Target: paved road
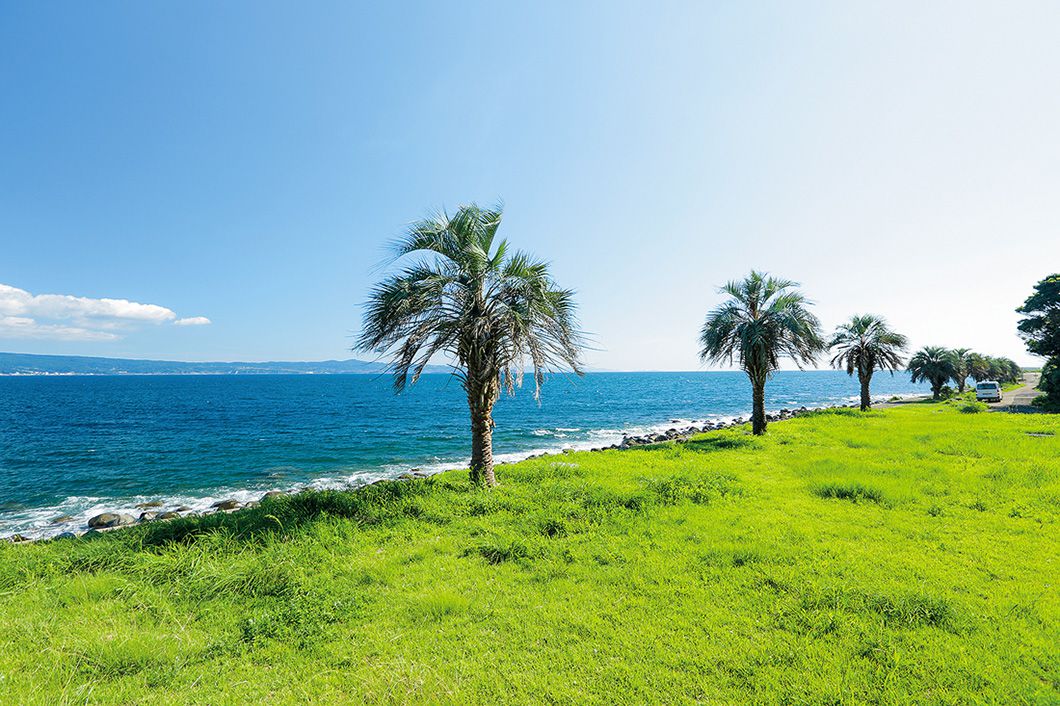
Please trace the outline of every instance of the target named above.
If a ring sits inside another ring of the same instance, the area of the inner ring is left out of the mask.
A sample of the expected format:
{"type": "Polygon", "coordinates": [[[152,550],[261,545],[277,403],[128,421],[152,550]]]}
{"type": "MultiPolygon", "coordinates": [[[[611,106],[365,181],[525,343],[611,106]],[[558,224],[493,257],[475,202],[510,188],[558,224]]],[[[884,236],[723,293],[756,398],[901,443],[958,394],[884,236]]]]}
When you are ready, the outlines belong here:
{"type": "Polygon", "coordinates": [[[1024,380],[1025,383],[1023,387],[1013,390],[1005,392],[1002,401],[997,403],[988,403],[991,408],[1029,407],[1033,399],[1041,393],[1035,389],[1039,383],[1040,373],[1024,373],[1024,380]]]}

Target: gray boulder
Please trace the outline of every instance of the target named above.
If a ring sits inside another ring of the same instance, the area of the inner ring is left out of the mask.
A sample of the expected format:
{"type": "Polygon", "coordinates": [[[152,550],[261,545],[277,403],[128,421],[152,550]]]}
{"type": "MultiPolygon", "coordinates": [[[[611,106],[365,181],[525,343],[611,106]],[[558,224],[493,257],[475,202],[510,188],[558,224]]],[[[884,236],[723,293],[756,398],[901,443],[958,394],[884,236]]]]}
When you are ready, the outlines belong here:
{"type": "Polygon", "coordinates": [[[228,511],[237,509],[241,506],[239,502],[233,499],[227,499],[213,503],[212,507],[218,510],[224,511],[228,511]]]}
{"type": "Polygon", "coordinates": [[[137,520],[130,515],[122,513],[103,513],[89,519],[88,526],[93,529],[110,528],[134,524],[137,520]]]}

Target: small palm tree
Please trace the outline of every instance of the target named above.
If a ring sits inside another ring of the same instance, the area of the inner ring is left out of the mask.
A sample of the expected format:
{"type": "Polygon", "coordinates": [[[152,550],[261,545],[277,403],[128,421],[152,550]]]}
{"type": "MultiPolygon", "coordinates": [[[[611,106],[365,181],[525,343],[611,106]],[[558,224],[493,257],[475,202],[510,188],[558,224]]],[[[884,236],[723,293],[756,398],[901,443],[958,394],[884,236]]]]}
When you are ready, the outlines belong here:
{"type": "Polygon", "coordinates": [[[987,364],[988,378],[1005,383],[1016,382],[1020,380],[1022,376],[1022,368],[1011,359],[1000,357],[986,357],[987,364]]]}
{"type": "Polygon", "coordinates": [[[847,322],[838,327],[830,343],[837,351],[831,362],[837,369],[846,369],[849,375],[857,373],[861,388],[860,405],[862,412],[871,408],[870,381],[876,370],[889,370],[892,375],[903,365],[902,355],[907,345],[906,337],[890,330],[882,317],[871,315],[855,315],[847,322]]]}
{"type": "Polygon", "coordinates": [[[972,364],[976,362],[974,356],[977,355],[967,348],[959,348],[951,351],[952,360],[954,371],[953,380],[956,384],[958,388],[958,393],[963,394],[965,390],[967,379],[971,373],[972,369],[972,364]]]}
{"type": "Polygon", "coordinates": [[[797,283],[753,271],[744,280],[730,282],[719,291],[732,297],[709,314],[700,334],[700,358],[705,363],[732,363],[736,360],[749,377],[753,391],[752,431],[758,436],[766,431],[764,391],[767,379],[778,369],[782,358],[789,357],[801,368],[803,364],[811,364],[824,348],[818,319],[808,309],[809,303],[801,293],[793,290],[797,283]]]}
{"type": "Polygon", "coordinates": [[[1007,375],[1006,379],[1010,382],[1015,383],[1021,381],[1023,377],[1023,370],[1021,366],[1011,359],[1005,358],[1004,360],[1007,370],[1007,375]]]}
{"type": "Polygon", "coordinates": [[[911,357],[906,370],[911,373],[912,382],[926,381],[930,383],[934,399],[939,399],[941,395],[941,389],[946,382],[954,377],[953,357],[950,351],[942,347],[930,346],[923,348],[911,357]]]}
{"type": "Polygon", "coordinates": [[[412,225],[404,237],[395,243],[395,260],[419,255],[401,271],[383,280],[370,294],[357,349],[393,356],[391,365],[397,392],[417,381],[427,363],[438,354],[449,356],[466,393],[471,417],[472,449],[470,472],[472,483],[495,486],[492,450],[493,408],[503,387],[511,394],[521,384],[525,361],[531,365],[537,398],[546,373],[559,369],[581,373],[579,360],[584,341],[577,327],[573,291],[559,288],[551,277],[548,264],[521,252],[509,252],[508,243],[495,237],[502,218],[501,208],[484,209],[472,204],[459,207],[452,216],[442,212],[412,225]]]}

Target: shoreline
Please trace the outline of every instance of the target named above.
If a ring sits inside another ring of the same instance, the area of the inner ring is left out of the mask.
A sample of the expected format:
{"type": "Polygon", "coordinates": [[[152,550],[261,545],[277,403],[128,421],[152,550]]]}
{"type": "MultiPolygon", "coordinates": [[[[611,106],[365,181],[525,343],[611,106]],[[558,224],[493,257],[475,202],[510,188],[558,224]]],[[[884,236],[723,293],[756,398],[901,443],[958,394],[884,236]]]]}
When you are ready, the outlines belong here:
{"type": "MultiPolygon", "coordinates": [[[[38,516],[28,522],[29,526],[5,532],[0,541],[29,542],[76,538],[95,532],[102,532],[180,517],[195,517],[221,512],[232,512],[254,507],[266,497],[278,494],[291,494],[307,491],[336,490],[350,492],[377,482],[429,477],[438,473],[461,469],[460,462],[441,462],[419,466],[403,466],[399,469],[360,471],[341,477],[323,477],[304,483],[272,487],[220,489],[216,492],[200,496],[177,495],[166,498],[155,496],[136,496],[120,499],[91,498],[96,502],[76,512],[66,512],[61,504],[30,510],[38,516]],[[110,514],[115,518],[113,525],[92,527],[91,519],[110,514]]],[[[553,444],[540,449],[532,449],[497,455],[496,465],[501,466],[530,459],[579,451],[590,452],[617,450],[675,441],[683,441],[696,434],[726,429],[748,423],[749,418],[742,415],[717,415],[713,419],[689,420],[683,419],[611,430],[614,434],[595,441],[553,444]]],[[[846,404],[829,404],[767,412],[767,420],[771,423],[788,420],[809,411],[858,407],[851,397],[846,404]]],[[[924,395],[916,394],[874,399],[873,406],[886,408],[895,404],[923,399],[924,395]]],[[[557,429],[554,441],[561,441],[563,430],[557,429]]],[[[74,502],[86,500],[79,497],[74,502]]]]}

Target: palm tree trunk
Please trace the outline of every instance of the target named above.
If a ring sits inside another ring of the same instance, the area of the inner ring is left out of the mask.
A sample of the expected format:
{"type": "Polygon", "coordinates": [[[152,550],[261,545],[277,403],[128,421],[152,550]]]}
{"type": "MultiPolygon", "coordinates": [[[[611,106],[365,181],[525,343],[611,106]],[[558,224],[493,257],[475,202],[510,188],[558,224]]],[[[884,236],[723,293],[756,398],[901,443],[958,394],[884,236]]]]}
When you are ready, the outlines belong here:
{"type": "Polygon", "coordinates": [[[468,398],[471,421],[472,443],[472,455],[470,467],[470,479],[473,484],[492,488],[497,484],[494,472],[492,445],[492,433],[494,425],[492,418],[492,410],[499,392],[495,378],[487,377],[484,381],[468,375],[468,398]]]}
{"type": "Polygon", "coordinates": [[[860,407],[861,411],[865,411],[871,409],[870,383],[871,377],[862,375],[860,378],[861,391],[860,392],[860,407]]]}
{"type": "Polygon", "coordinates": [[[765,380],[752,380],[753,392],[752,431],[754,435],[761,435],[765,433],[767,424],[766,417],[764,399],[764,394],[765,380]]]}
{"type": "Polygon", "coordinates": [[[490,412],[482,410],[473,410],[471,427],[472,435],[472,454],[470,470],[470,477],[473,484],[488,487],[497,485],[494,470],[492,447],[492,433],[493,423],[490,412]]]}

